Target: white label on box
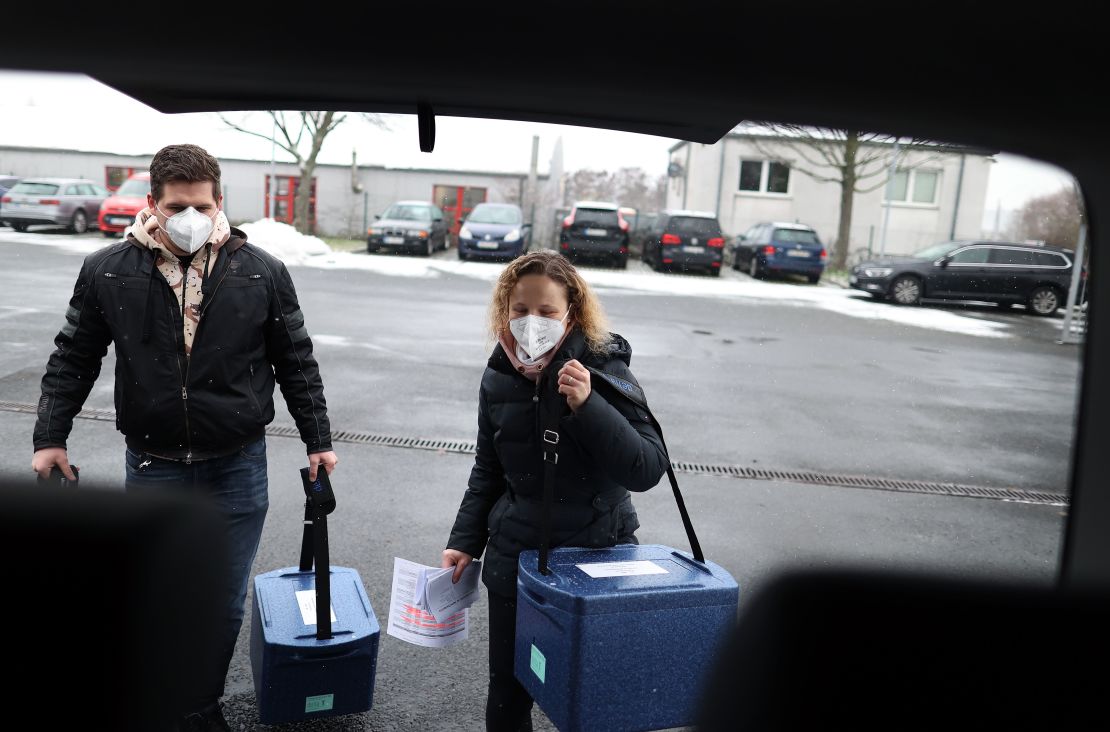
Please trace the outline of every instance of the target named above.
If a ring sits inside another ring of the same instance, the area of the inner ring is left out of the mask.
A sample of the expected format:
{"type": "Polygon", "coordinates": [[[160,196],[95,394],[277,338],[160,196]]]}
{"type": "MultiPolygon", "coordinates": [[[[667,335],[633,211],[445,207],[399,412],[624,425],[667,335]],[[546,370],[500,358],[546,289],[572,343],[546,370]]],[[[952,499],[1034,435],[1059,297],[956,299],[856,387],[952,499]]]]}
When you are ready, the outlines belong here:
{"type": "MultiPolygon", "coordinates": [[[[315,625],[317,617],[316,608],[316,595],[315,590],[304,590],[294,592],[302,615],[302,619],[305,625],[315,625]]],[[[334,606],[331,609],[331,621],[335,623],[337,619],[334,610],[334,606]]]]}
{"type": "Polygon", "coordinates": [[[667,570],[650,561],[644,560],[636,561],[582,564],[575,565],[592,578],[663,574],[668,574],[667,570]]]}

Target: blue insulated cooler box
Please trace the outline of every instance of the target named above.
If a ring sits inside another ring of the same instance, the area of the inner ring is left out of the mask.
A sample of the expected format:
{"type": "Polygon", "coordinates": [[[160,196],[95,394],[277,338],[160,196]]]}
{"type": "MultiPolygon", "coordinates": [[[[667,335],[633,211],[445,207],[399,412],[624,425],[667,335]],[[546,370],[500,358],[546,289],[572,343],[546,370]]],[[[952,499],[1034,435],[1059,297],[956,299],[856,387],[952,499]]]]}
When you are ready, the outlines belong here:
{"type": "Polygon", "coordinates": [[[254,583],[250,655],[260,722],[268,725],[365,712],[372,706],[380,628],[357,570],[330,565],[326,515],[335,510],[336,501],[326,472],[320,468],[317,478],[309,480],[309,468],[300,469],[306,500],[300,566],[276,570],[255,576],[254,583]]]}
{"type": "Polygon", "coordinates": [[[250,656],[261,724],[268,725],[368,711],[372,704],[380,628],[358,572],[354,568],[330,567],[332,607],[334,615],[331,640],[317,640],[315,618],[302,612],[302,602],[315,591],[315,574],[291,567],[257,575],[254,582],[250,656]]]}
{"type": "Polygon", "coordinates": [[[524,551],[519,558],[515,675],[561,732],[638,731],[692,725],[699,696],[720,645],[737,617],[739,587],[730,574],[714,562],[697,562],[687,554],[661,545],[621,545],[605,549],[563,548],[550,550],[547,576],[539,572],[539,551],[524,551]]]}

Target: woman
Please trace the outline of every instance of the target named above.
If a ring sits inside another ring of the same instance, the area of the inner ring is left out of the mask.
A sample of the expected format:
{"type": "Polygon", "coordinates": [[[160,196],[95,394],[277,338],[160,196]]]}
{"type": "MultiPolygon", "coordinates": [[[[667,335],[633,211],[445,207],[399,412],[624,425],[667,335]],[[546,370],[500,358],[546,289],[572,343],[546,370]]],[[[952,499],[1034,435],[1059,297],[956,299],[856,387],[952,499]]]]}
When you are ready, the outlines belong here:
{"type": "Polygon", "coordinates": [[[558,458],[551,521],[551,546],[603,547],[636,542],[637,516],[628,492],[651,489],[665,473],[668,459],[660,438],[645,413],[624,399],[610,398],[592,389],[589,366],[632,382],[629,344],[621,336],[609,333],[597,297],[566,258],[552,251],[538,251],[516,259],[505,268],[495,287],[488,321],[497,343],[484,371],[479,394],[479,428],[475,463],[441,565],[455,568],[455,582],[469,563],[487,549],[482,573],[490,601],[490,679],[486,710],[486,730],[531,730],[532,700],[513,674],[516,609],[516,569],[521,550],[539,548],[544,486],[543,432],[558,424],[558,458]]]}

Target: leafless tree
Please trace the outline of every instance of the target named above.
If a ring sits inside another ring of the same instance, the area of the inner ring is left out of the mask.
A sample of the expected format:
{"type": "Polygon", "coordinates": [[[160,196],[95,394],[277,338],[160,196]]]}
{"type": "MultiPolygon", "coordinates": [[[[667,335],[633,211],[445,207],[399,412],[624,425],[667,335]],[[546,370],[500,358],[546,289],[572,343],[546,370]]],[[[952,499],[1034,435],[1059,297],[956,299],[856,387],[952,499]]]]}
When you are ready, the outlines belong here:
{"type": "Polygon", "coordinates": [[[1078,194],[1074,187],[1063,187],[1057,192],[1040,196],[1027,201],[1016,213],[1012,227],[1012,235],[1014,239],[1043,241],[1048,244],[1071,248],[1077,247],[1082,215],[1078,194]]]}
{"type": "MultiPolygon", "coordinates": [[[[753,145],[771,161],[787,164],[790,168],[818,181],[838,184],[841,191],[838,230],[830,267],[844,269],[850,247],[850,236],[855,194],[872,192],[888,184],[890,166],[895,155],[901,156],[910,151],[935,150],[936,142],[918,138],[898,138],[898,153],[894,149],[895,138],[888,135],[849,130],[778,123],[762,123],[761,127],[778,139],[753,138],[753,145]]],[[[910,164],[900,165],[898,170],[906,170],[921,166],[939,158],[941,154],[933,154],[910,164]]]]}
{"type": "MultiPolygon", "coordinates": [[[[331,111],[313,111],[287,112],[270,110],[266,113],[277,135],[249,129],[242,123],[235,122],[220,113],[220,118],[226,125],[240,132],[268,140],[274,139],[276,145],[293,157],[299,169],[300,180],[303,184],[298,186],[295,192],[293,226],[302,233],[312,233],[313,221],[309,214],[313,175],[317,166],[317,159],[326,137],[348,118],[348,114],[331,111]]],[[[357,113],[357,118],[376,127],[389,129],[381,115],[366,113],[357,113]]]]}

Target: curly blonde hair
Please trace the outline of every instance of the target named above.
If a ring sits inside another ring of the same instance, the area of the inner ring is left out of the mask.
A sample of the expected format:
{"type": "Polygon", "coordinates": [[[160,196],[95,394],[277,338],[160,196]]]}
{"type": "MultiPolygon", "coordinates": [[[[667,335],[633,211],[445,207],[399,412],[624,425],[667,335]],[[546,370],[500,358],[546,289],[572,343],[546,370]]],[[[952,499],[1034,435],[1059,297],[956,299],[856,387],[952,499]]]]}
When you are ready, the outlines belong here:
{"type": "Polygon", "coordinates": [[[543,275],[562,285],[566,292],[573,322],[584,334],[588,347],[592,352],[601,353],[606,352],[611,339],[607,320],[598,298],[568,259],[559,253],[549,250],[539,250],[524,255],[512,261],[503,271],[496,282],[489,310],[489,326],[491,335],[494,341],[509,330],[509,301],[512,291],[520,279],[527,275],[543,275]]]}

